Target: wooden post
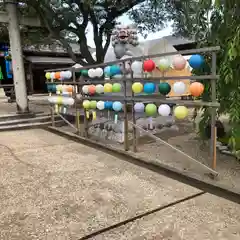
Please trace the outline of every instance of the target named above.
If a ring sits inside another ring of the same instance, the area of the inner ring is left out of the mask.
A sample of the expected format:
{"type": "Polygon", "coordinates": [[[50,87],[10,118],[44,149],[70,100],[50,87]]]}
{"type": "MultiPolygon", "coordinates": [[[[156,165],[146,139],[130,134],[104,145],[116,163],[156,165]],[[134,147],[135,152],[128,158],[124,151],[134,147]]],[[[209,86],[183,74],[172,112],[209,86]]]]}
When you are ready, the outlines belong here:
{"type": "Polygon", "coordinates": [[[217,129],[215,126],[214,137],[215,141],[214,142],[214,153],[212,161],[213,159],[212,163],[212,166],[213,170],[216,170],[217,161],[216,150],[217,134],[217,129]]]}
{"type": "MultiPolygon", "coordinates": [[[[216,154],[215,156],[216,150],[216,145],[215,140],[216,142],[216,137],[217,137],[215,133],[216,129],[216,109],[217,108],[213,107],[211,109],[211,154],[213,161],[213,162],[217,162],[214,159],[216,158],[216,154]]],[[[211,101],[215,103],[217,101],[216,96],[216,77],[215,79],[211,79],[211,101]]],[[[212,61],[211,74],[214,76],[216,76],[216,52],[212,52],[212,61]]],[[[215,164],[214,167],[216,168],[215,164]]]]}
{"type": "MultiPolygon", "coordinates": [[[[133,133],[133,151],[136,152],[137,152],[137,130],[135,126],[136,124],[136,119],[134,107],[135,103],[134,99],[132,102],[132,121],[134,125],[132,125],[133,133]]],[[[132,79],[134,78],[133,73],[133,71],[131,71],[131,79],[132,79]]],[[[131,96],[134,97],[134,93],[132,89],[131,90],[131,96]]],[[[134,81],[132,80],[131,82],[133,85],[134,81]]],[[[130,63],[132,64],[132,60],[130,63]]]]}

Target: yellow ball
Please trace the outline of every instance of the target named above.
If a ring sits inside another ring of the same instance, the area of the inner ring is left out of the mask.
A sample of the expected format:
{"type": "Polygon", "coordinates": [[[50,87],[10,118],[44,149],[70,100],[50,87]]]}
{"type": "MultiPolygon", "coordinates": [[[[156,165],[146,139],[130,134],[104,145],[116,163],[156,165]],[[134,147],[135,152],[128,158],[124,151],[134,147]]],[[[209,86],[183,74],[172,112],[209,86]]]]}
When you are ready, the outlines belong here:
{"type": "Polygon", "coordinates": [[[47,80],[51,79],[51,73],[49,72],[48,71],[45,75],[46,79],[49,79],[47,80]]]}
{"type": "Polygon", "coordinates": [[[104,84],[104,92],[105,92],[107,93],[112,92],[112,84],[108,83],[104,84]]]}
{"type": "Polygon", "coordinates": [[[186,118],[188,115],[188,109],[184,106],[177,106],[174,110],[174,114],[176,118],[181,120],[186,118]]]}
{"type": "Polygon", "coordinates": [[[132,91],[135,93],[141,93],[143,90],[143,86],[140,82],[136,82],[134,83],[133,83],[132,87],[132,91]]]}
{"type": "Polygon", "coordinates": [[[88,109],[90,108],[90,101],[88,100],[84,100],[83,103],[83,108],[88,109]]]}

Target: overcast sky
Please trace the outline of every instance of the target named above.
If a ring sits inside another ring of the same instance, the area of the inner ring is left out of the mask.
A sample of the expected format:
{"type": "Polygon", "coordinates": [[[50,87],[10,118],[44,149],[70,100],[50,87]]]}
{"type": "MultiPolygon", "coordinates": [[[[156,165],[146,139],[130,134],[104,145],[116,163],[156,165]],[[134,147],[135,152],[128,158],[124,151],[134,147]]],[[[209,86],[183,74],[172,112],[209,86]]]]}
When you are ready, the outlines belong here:
{"type": "MultiPolygon", "coordinates": [[[[172,33],[172,28],[169,26],[161,31],[154,33],[150,33],[147,38],[147,40],[150,40],[159,38],[173,34],[172,33]]],[[[89,32],[87,36],[88,41],[88,45],[91,47],[95,48],[94,42],[93,39],[92,29],[90,25],[89,28],[88,26],[89,32]]],[[[119,22],[124,25],[127,25],[132,23],[130,19],[129,19],[127,15],[123,15],[123,16],[119,18],[119,22]]],[[[139,33],[139,41],[143,41],[144,39],[139,33]]]]}

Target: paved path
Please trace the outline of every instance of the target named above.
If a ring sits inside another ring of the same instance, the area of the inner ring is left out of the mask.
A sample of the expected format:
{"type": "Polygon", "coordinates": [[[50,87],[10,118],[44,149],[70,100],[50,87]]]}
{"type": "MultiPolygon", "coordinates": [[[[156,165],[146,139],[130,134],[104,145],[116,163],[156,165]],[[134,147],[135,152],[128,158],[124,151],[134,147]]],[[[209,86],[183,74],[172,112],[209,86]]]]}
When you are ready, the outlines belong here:
{"type": "Polygon", "coordinates": [[[65,139],[43,130],[24,130],[26,131],[6,132],[0,132],[0,240],[78,240],[92,233],[134,217],[140,214],[147,215],[122,225],[91,236],[87,239],[112,240],[136,240],[153,239],[160,240],[164,239],[179,240],[234,240],[240,239],[240,209],[238,205],[208,194],[204,194],[163,209],[161,207],[201,193],[201,191],[132,164],[123,161],[107,154],[65,139]],[[147,214],[147,212],[155,209],[155,213],[147,214]]]}

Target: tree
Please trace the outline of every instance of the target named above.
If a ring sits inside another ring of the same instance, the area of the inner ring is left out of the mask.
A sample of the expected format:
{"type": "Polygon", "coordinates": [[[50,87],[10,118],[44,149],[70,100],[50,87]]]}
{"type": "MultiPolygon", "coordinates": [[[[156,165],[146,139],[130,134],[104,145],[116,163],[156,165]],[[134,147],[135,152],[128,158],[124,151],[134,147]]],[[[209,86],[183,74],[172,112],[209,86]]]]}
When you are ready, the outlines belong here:
{"type": "Polygon", "coordinates": [[[82,65],[100,63],[104,61],[104,57],[106,53],[110,43],[111,34],[113,29],[117,23],[117,19],[124,14],[129,14],[132,19],[137,23],[141,32],[145,34],[148,30],[153,31],[157,31],[161,29],[170,17],[172,9],[175,6],[167,0],[87,0],[25,0],[25,3],[35,9],[43,24],[46,28],[53,39],[58,39],[66,49],[71,58],[82,65]],[[94,60],[88,47],[86,34],[88,25],[91,24],[93,28],[93,32],[96,49],[96,61],[94,60]],[[77,57],[72,50],[69,44],[69,36],[74,39],[79,45],[82,56],[82,58],[77,57]]]}
{"type": "MultiPolygon", "coordinates": [[[[214,3],[210,0],[200,0],[196,1],[181,1],[181,14],[175,17],[180,20],[174,24],[174,28],[177,34],[184,36],[195,36],[195,39],[200,47],[219,45],[221,49],[217,56],[217,68],[220,78],[217,82],[217,98],[221,105],[218,111],[218,115],[225,114],[229,114],[230,123],[232,127],[229,138],[229,143],[234,150],[240,150],[240,78],[239,80],[240,70],[239,66],[240,62],[240,4],[239,0],[225,1],[216,0],[214,3]]],[[[206,108],[203,117],[200,126],[204,131],[204,127],[209,120],[209,114],[206,108]]],[[[209,83],[205,81],[205,89],[204,100],[208,101],[211,90],[209,83]]],[[[210,63],[208,57],[205,70],[210,68],[210,63]]]]}
{"type": "MultiPolygon", "coordinates": [[[[48,31],[43,27],[36,27],[20,26],[21,36],[23,45],[41,44],[48,43],[48,44],[54,41],[56,40],[50,38],[49,35],[48,31]]],[[[31,6],[27,5],[19,4],[18,8],[21,15],[24,16],[32,17],[36,16],[36,12],[31,6]]],[[[9,38],[7,24],[5,23],[0,23],[0,29],[1,41],[4,42],[9,42],[9,38]]],[[[0,11],[4,11],[4,4],[0,2],[0,11]]]]}

